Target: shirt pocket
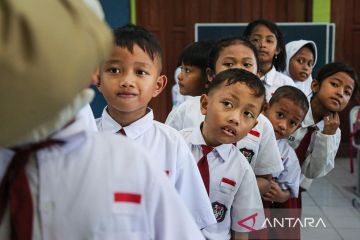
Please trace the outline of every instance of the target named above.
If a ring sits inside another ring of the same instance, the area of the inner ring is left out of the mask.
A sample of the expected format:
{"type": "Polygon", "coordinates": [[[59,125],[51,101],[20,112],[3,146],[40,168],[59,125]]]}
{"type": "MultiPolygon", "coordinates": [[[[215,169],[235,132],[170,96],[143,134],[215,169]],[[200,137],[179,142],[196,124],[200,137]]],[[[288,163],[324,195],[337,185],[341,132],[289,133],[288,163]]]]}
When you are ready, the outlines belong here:
{"type": "Polygon", "coordinates": [[[110,215],[101,225],[95,235],[94,239],[98,240],[129,239],[133,240],[144,239],[150,239],[146,226],[145,215],[143,208],[141,204],[127,203],[112,203],[114,204],[110,215]]]}

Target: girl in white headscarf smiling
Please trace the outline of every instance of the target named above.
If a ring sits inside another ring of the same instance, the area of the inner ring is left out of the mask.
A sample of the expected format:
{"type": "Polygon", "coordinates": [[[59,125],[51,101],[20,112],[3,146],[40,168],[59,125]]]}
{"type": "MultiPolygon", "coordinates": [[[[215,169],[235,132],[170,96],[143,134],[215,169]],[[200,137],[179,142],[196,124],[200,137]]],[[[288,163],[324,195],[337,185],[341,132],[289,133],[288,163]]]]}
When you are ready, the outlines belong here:
{"type": "Polygon", "coordinates": [[[298,41],[293,41],[286,44],[286,53],[287,57],[286,62],[286,70],[283,72],[294,80],[296,87],[303,91],[307,97],[311,93],[312,71],[316,63],[317,57],[317,50],[315,42],[307,40],[296,40],[298,41]]]}

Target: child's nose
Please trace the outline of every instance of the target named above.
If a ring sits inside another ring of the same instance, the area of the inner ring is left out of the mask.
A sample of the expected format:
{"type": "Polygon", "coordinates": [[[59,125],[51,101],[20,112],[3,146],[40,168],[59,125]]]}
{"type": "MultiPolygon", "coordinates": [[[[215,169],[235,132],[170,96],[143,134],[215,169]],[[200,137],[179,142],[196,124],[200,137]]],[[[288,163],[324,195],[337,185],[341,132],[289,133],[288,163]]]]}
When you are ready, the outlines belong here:
{"type": "Polygon", "coordinates": [[[132,76],[126,75],[125,75],[120,82],[121,86],[126,87],[133,87],[134,85],[134,78],[132,76]]]}
{"type": "Polygon", "coordinates": [[[178,76],[178,80],[181,81],[183,80],[183,71],[181,71],[178,76]]]}

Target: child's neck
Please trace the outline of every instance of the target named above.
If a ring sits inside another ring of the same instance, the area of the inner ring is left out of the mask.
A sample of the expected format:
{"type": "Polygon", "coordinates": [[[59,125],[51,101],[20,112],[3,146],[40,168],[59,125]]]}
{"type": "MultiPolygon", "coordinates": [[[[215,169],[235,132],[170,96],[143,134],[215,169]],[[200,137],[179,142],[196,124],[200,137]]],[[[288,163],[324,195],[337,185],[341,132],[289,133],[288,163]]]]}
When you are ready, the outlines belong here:
{"type": "Polygon", "coordinates": [[[123,127],[127,126],[138,120],[146,115],[147,111],[147,109],[142,109],[138,111],[132,112],[122,112],[114,109],[108,106],[106,110],[107,110],[108,114],[119,124],[123,127]]]}
{"type": "Polygon", "coordinates": [[[211,135],[208,130],[207,132],[207,127],[205,122],[203,122],[200,127],[201,129],[201,133],[207,146],[214,147],[214,148],[222,144],[219,143],[215,143],[211,138],[211,135]]]}
{"type": "Polygon", "coordinates": [[[271,70],[273,65],[271,64],[273,63],[261,63],[260,66],[260,77],[264,76],[265,75],[271,70]]]}
{"type": "Polygon", "coordinates": [[[315,96],[311,99],[310,103],[310,107],[311,107],[312,114],[314,121],[314,123],[317,123],[321,121],[325,115],[329,112],[328,110],[324,108],[323,104],[320,102],[316,96],[315,96]]]}

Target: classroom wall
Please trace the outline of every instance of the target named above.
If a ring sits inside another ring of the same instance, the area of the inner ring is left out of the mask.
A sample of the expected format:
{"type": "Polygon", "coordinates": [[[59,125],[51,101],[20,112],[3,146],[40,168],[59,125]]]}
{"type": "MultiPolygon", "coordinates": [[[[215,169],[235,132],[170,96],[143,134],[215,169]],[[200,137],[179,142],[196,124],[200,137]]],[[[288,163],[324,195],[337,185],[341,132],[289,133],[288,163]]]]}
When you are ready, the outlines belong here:
{"type": "MultiPolygon", "coordinates": [[[[115,27],[121,26],[130,22],[130,0],[99,0],[102,6],[105,14],[106,21],[112,29],[117,28],[115,27]]],[[[94,99],[91,104],[92,109],[96,118],[100,117],[104,107],[107,104],[101,94],[97,90],[95,86],[91,87],[95,90],[96,94],[94,99]]]]}

